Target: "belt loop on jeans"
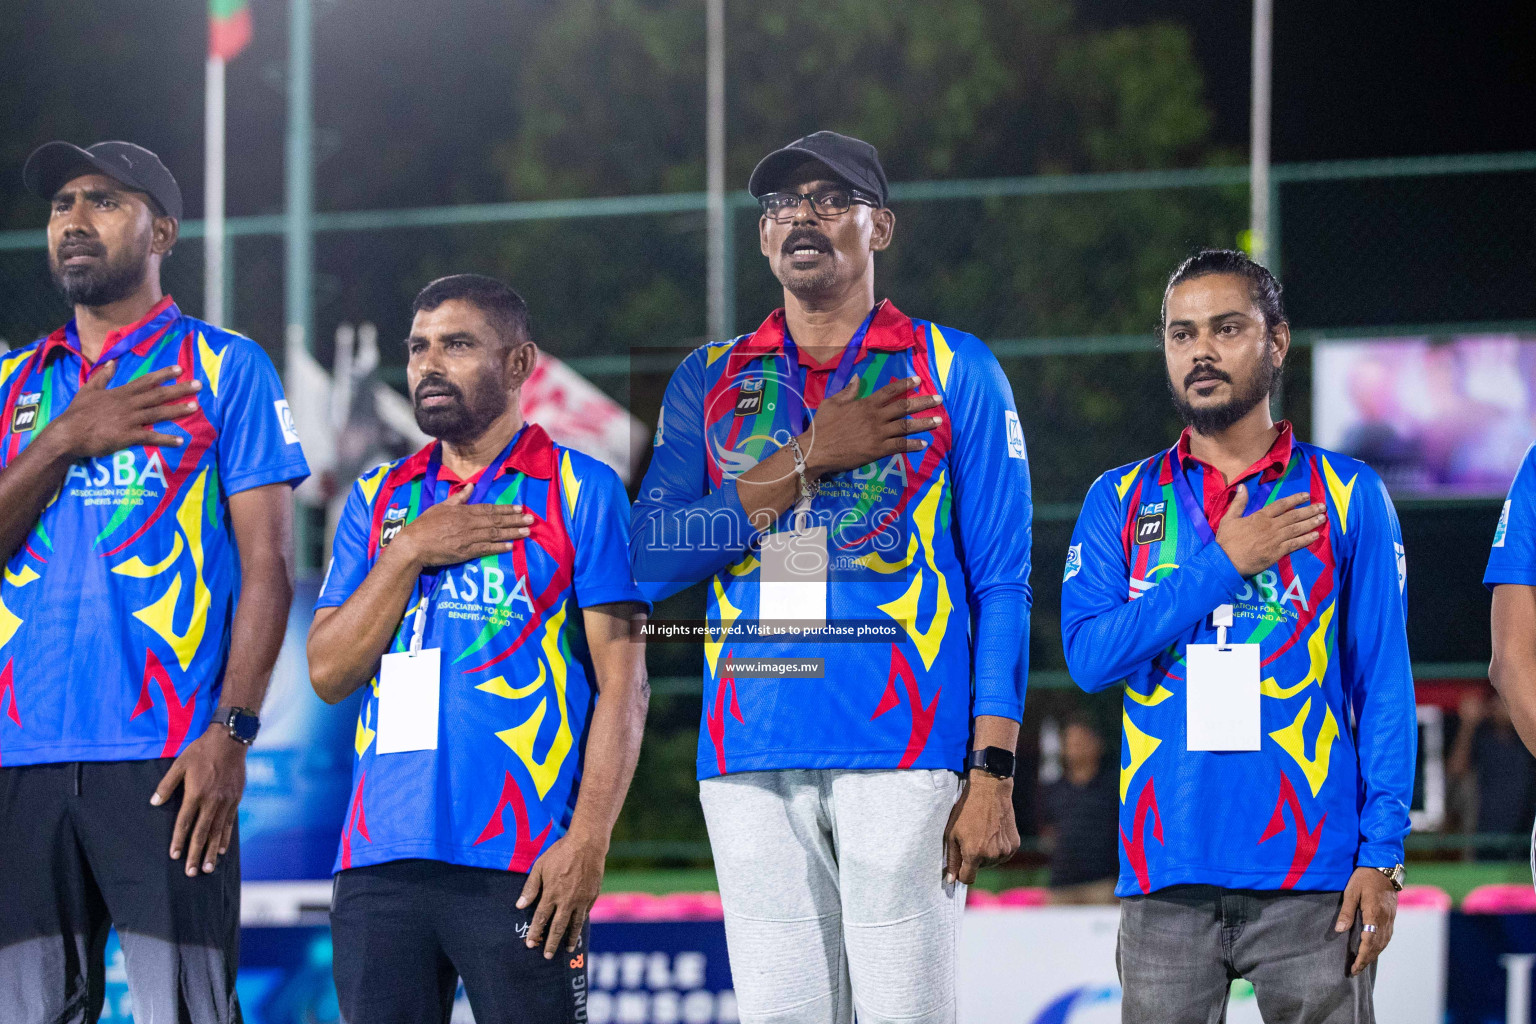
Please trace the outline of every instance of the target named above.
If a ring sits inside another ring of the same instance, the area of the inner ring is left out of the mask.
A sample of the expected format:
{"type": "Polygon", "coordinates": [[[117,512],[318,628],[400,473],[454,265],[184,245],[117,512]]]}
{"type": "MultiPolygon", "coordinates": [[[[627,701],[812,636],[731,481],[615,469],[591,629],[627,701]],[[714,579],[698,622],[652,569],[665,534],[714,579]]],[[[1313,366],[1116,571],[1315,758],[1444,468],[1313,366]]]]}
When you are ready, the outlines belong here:
{"type": "Polygon", "coordinates": [[[77,797],[81,796],[83,763],[76,761],[75,766],[74,795],[77,797]]]}

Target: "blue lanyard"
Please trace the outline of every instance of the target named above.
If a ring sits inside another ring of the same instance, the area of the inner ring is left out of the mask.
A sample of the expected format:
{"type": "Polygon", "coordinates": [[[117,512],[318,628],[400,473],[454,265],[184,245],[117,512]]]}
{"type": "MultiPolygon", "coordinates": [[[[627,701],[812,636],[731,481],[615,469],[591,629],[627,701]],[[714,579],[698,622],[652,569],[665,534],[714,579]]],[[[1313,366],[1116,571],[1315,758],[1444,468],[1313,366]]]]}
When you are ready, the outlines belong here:
{"type": "MultiPolygon", "coordinates": [[[[800,365],[797,347],[790,336],[786,325],[783,348],[788,361],[791,384],[783,400],[789,412],[790,428],[797,433],[804,431],[809,425],[810,417],[805,409],[803,397],[808,373],[800,365]]],[[[862,344],[879,306],[877,306],[862,322],[843,351],[837,367],[827,384],[823,397],[829,397],[845,388],[852,377],[862,344]]]]}
{"type": "MultiPolygon", "coordinates": [[[[1215,534],[1206,515],[1203,503],[1195,498],[1187,477],[1181,457],[1175,465],[1170,466],[1174,490],[1186,521],[1190,522],[1205,546],[1215,541],[1215,534]]],[[[1285,477],[1283,470],[1267,489],[1262,489],[1262,471],[1254,477],[1253,484],[1249,486],[1250,498],[1244,515],[1251,514],[1267,504],[1267,496],[1285,477]]],[[[1168,457],[1171,461],[1175,459],[1175,453],[1171,451],[1168,457]]],[[[1215,472],[1209,467],[1204,467],[1202,472],[1215,472]]]]}
{"type": "MultiPolygon", "coordinates": [[[[424,632],[427,609],[436,593],[446,566],[438,566],[424,571],[420,578],[421,596],[416,608],[411,645],[411,654],[419,652],[424,632]]],[[[526,427],[520,428],[492,463],[484,469],[471,492],[466,504],[483,503],[500,472],[526,427]]],[[[441,464],[442,443],[437,441],[433,447],[422,484],[418,506],[417,519],[438,502],[437,494],[441,464]]]]}

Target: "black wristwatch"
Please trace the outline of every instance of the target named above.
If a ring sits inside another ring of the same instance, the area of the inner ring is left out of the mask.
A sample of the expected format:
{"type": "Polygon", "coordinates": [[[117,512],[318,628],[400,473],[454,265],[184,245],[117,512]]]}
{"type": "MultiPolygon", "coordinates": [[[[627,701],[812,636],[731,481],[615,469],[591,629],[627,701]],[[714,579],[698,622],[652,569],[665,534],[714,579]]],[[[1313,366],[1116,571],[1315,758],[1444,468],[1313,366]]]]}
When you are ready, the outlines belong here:
{"type": "Polygon", "coordinates": [[[251,746],[260,730],[260,718],[255,712],[239,707],[231,707],[226,709],[218,709],[215,713],[215,723],[225,726],[230,738],[246,746],[251,746]]]}
{"type": "Polygon", "coordinates": [[[997,746],[990,746],[985,748],[971,751],[966,761],[966,770],[979,769],[997,778],[1004,779],[1012,779],[1015,772],[1016,757],[1014,752],[997,746]]]}

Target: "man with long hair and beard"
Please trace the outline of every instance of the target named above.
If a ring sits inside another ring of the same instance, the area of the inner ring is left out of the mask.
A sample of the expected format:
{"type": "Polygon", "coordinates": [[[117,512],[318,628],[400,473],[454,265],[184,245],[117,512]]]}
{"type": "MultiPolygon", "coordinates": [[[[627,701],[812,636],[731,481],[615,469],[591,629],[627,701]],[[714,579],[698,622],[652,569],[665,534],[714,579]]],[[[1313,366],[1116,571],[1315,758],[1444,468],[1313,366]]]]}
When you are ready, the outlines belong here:
{"type": "Polygon", "coordinates": [[[1247,978],[1268,1024],[1370,1022],[1376,958],[1391,939],[1415,769],[1416,716],[1405,624],[1405,564],[1396,514],[1379,477],[1363,463],[1297,440],[1290,423],[1272,421],[1269,404],[1291,342],[1277,282],[1269,271],[1239,252],[1206,249],[1178,266],[1166,287],[1160,335],[1173,402],[1188,426],[1172,449],[1102,475],[1089,491],[1074,532],[1063,584],[1062,631],[1070,673],[1090,693],[1124,684],[1119,967],[1126,1024],[1198,1024],[1223,1019],[1230,979],[1247,978]]]}
{"type": "Polygon", "coordinates": [[[600,887],[610,835],[636,764],[648,699],[639,619],[648,609],[630,574],[627,544],[628,500],[617,473],[592,458],[554,444],[539,424],[524,422],[519,393],[537,360],[525,303],[508,285],[490,278],[462,273],[434,281],[418,294],[407,349],[407,384],[420,428],[436,439],[419,453],[365,473],[348,496],[308,643],[311,682],[321,698],[333,704],[366,687],[358,712],[354,784],[338,851],[332,925],[337,1000],[346,1021],[436,1024],[447,1019],[459,977],[480,1024],[560,1024],[585,1019],[587,915],[600,887]]]}
{"type": "Polygon", "coordinates": [[[259,727],[258,712],[283,638],[291,597],[291,488],[309,473],[275,369],[255,342],[185,315],[161,288],[160,270],[177,240],[183,200],[174,178],[152,151],[122,141],[81,147],[53,141],[31,154],[23,174],[28,189],[50,203],[47,263],[74,319],[42,340],[0,360],[0,603],[0,1003],[15,1020],[93,1021],[102,1009],[103,946],[109,925],[118,929],[135,1014],[142,1019],[227,1024],[240,1018],[235,986],[240,902],[237,813],[245,781],[245,754],[259,727]]]}

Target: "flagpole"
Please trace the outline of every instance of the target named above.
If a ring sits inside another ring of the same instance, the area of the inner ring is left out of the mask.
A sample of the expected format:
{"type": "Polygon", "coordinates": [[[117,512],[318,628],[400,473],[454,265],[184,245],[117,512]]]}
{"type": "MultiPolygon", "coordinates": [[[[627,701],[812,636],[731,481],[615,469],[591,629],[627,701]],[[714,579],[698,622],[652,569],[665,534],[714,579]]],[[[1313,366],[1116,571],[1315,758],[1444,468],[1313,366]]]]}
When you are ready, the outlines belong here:
{"type": "Polygon", "coordinates": [[[227,312],[224,308],[225,204],[225,114],[226,110],[225,83],[226,62],[222,57],[211,54],[207,57],[205,99],[205,168],[204,319],[215,326],[224,326],[227,312]]]}

